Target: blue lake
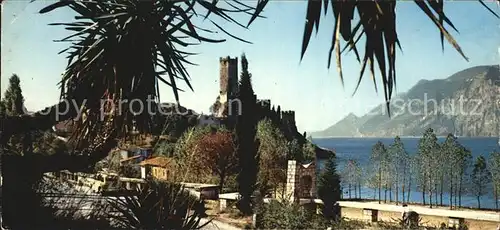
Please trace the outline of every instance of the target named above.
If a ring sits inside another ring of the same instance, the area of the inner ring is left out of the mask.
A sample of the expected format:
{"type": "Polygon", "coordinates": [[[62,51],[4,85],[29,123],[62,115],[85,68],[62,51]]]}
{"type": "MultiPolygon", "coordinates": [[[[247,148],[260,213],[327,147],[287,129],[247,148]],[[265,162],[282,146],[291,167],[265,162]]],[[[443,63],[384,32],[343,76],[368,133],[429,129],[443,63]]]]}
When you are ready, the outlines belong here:
{"type": "MultiPolygon", "coordinates": [[[[338,171],[341,172],[346,162],[350,159],[358,161],[363,170],[369,170],[369,161],[372,147],[378,140],[388,146],[393,142],[393,138],[317,138],[312,141],[319,146],[336,152],[337,159],[338,171]]],[[[490,153],[496,151],[500,151],[497,137],[463,137],[457,139],[460,143],[471,151],[474,160],[478,156],[482,155],[486,158],[489,158],[490,153]]],[[[419,138],[401,138],[405,146],[406,151],[410,154],[416,154],[419,138]]],[[[492,190],[493,188],[489,187],[489,192],[481,198],[481,208],[495,208],[495,203],[492,190]]],[[[477,207],[477,200],[475,196],[471,194],[462,195],[462,206],[477,207]]],[[[412,187],[410,202],[422,202],[422,197],[421,192],[417,191],[416,187],[412,187]]],[[[374,194],[373,189],[366,188],[362,188],[361,193],[362,198],[368,198],[372,199],[374,194]]],[[[443,203],[448,204],[449,198],[449,194],[443,194],[443,203]]],[[[324,166],[324,160],[318,163],[318,170],[324,166]]],[[[440,143],[445,140],[444,136],[439,138],[440,143]]],[[[395,195],[393,191],[393,200],[395,195]]],[[[426,197],[428,203],[428,195],[426,197]]],[[[352,194],[354,195],[354,190],[352,194]]],[[[383,197],[383,189],[382,194],[383,197]]]]}

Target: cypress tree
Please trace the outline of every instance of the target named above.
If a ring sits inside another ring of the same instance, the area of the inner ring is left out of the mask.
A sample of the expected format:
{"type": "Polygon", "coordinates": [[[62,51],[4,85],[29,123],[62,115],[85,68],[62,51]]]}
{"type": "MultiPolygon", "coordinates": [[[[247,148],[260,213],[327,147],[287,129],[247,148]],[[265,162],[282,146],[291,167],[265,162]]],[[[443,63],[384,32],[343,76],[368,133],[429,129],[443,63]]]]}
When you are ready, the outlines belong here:
{"type": "Polygon", "coordinates": [[[242,104],[242,110],[238,118],[236,126],[236,132],[238,144],[238,153],[240,165],[240,171],[237,177],[238,186],[241,198],[238,204],[238,209],[244,214],[249,216],[252,212],[252,200],[251,198],[256,188],[259,160],[258,152],[257,152],[259,144],[255,137],[256,135],[258,118],[256,97],[253,90],[251,80],[251,75],[248,71],[248,62],[244,54],[241,57],[242,72],[241,74],[239,98],[242,104]]]}

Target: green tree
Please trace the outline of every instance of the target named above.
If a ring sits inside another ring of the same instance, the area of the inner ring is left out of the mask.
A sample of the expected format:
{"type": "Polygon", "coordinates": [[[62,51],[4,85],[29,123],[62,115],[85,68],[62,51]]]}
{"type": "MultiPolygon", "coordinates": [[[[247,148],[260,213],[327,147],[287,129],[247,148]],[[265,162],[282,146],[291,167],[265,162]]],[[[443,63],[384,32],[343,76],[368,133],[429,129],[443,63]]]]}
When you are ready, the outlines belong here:
{"type": "Polygon", "coordinates": [[[315,158],[316,150],[316,146],[309,140],[308,139],[304,145],[303,144],[302,153],[302,161],[313,161],[315,158]]]}
{"type": "Polygon", "coordinates": [[[358,198],[358,188],[359,190],[359,198],[361,198],[360,190],[361,188],[362,171],[357,161],[352,159],[349,159],[342,173],[342,183],[347,184],[348,194],[349,198],[352,198],[352,188],[354,188],[355,194],[354,193],[354,198],[358,198]]]}
{"type": "MultiPolygon", "coordinates": [[[[461,169],[460,160],[461,162],[460,152],[462,147],[455,136],[449,133],[446,139],[441,146],[441,157],[442,162],[448,162],[447,164],[441,165],[441,169],[443,173],[442,179],[447,180],[448,185],[449,199],[450,209],[453,205],[453,198],[456,194],[458,189],[458,179],[461,169]]],[[[443,189],[441,189],[441,197],[442,195],[443,189]]]]}
{"type": "Polygon", "coordinates": [[[487,192],[487,188],[489,184],[491,181],[491,175],[489,170],[487,166],[485,158],[482,156],[478,156],[474,164],[471,176],[471,180],[473,184],[473,192],[477,199],[478,204],[478,208],[481,208],[481,204],[480,199],[481,196],[486,194],[487,192]]]}
{"type": "Polygon", "coordinates": [[[4,103],[6,114],[9,116],[14,116],[21,115],[25,113],[24,104],[24,98],[22,94],[22,90],[20,84],[20,80],[18,76],[19,75],[13,74],[9,79],[9,85],[7,89],[4,94],[3,105],[4,103]]]}
{"type": "Polygon", "coordinates": [[[372,166],[372,170],[374,171],[374,175],[377,175],[378,177],[376,180],[378,184],[378,196],[379,204],[381,201],[381,192],[382,184],[384,183],[383,180],[386,176],[384,170],[386,169],[385,164],[387,157],[387,150],[385,146],[382,142],[378,141],[373,147],[370,159],[370,162],[372,166]]]}
{"type": "Polygon", "coordinates": [[[436,167],[439,167],[438,164],[436,155],[438,154],[439,146],[436,136],[432,128],[428,128],[424,133],[418,144],[419,172],[419,181],[421,188],[423,201],[425,206],[425,192],[428,192],[429,202],[431,208],[432,206],[432,196],[436,188],[436,167]]]}
{"type": "Polygon", "coordinates": [[[253,90],[251,80],[251,75],[248,69],[248,62],[244,53],[241,58],[241,62],[242,70],[241,74],[239,98],[241,102],[242,111],[238,118],[236,126],[236,131],[238,147],[237,151],[240,162],[240,170],[237,179],[241,196],[238,206],[241,212],[248,215],[252,213],[251,198],[256,188],[259,162],[258,147],[260,142],[256,139],[257,125],[259,115],[255,113],[257,112],[256,96],[253,90]]]}
{"type": "MultiPolygon", "coordinates": [[[[464,188],[463,188],[465,183],[467,172],[472,162],[472,155],[470,150],[459,144],[459,148],[457,152],[456,151],[457,167],[458,171],[456,180],[458,181],[458,186],[457,195],[455,195],[455,198],[458,197],[458,207],[461,207],[461,204],[462,196],[464,188]]],[[[455,199],[455,206],[457,206],[456,201],[455,199]]]]}
{"type": "Polygon", "coordinates": [[[299,162],[302,162],[303,160],[303,155],[302,148],[296,138],[295,138],[290,141],[287,142],[288,152],[288,160],[295,160],[299,162]]]}
{"type": "MultiPolygon", "coordinates": [[[[116,108],[118,104],[126,99],[143,99],[152,94],[155,100],[159,101],[157,90],[160,81],[172,87],[174,95],[178,98],[178,85],[175,79],[183,79],[190,86],[185,65],[191,63],[185,58],[191,54],[177,47],[194,45],[188,41],[193,38],[201,42],[220,42],[225,41],[201,36],[198,32],[204,29],[192,23],[191,19],[203,16],[194,11],[207,10],[206,16],[217,17],[244,27],[245,26],[233,18],[233,13],[252,14],[247,27],[263,12],[268,0],[258,1],[256,7],[240,4],[223,7],[216,2],[212,4],[205,1],[186,2],[156,1],[151,2],[106,0],[97,2],[79,1],[60,1],[46,7],[39,12],[46,13],[58,8],[67,7],[78,14],[77,22],[54,23],[57,25],[64,25],[68,30],[75,31],[73,35],[61,40],[72,43],[67,50],[69,62],[62,80],[62,99],[73,100],[79,106],[70,106],[63,102],[46,108],[49,113],[38,112],[31,116],[15,117],[4,117],[2,138],[5,139],[16,133],[22,133],[32,129],[43,130],[48,129],[59,121],[73,118],[78,115],[77,108],[83,106],[88,115],[85,121],[77,125],[82,127],[100,120],[101,98],[115,98],[104,109],[116,108]],[[70,110],[58,120],[55,112],[70,110]],[[144,76],[157,76],[147,81],[143,81],[144,76]],[[144,60],[139,63],[130,60],[144,60]],[[179,33],[187,35],[179,37],[179,33]],[[164,69],[157,72],[157,68],[164,69]]],[[[367,63],[374,63],[374,56],[381,57],[384,61],[379,62],[385,97],[390,99],[395,81],[395,44],[400,45],[397,38],[395,2],[372,2],[368,1],[344,2],[333,2],[331,9],[335,14],[335,21],[331,22],[335,32],[332,42],[332,52],[336,47],[337,57],[340,57],[340,37],[348,42],[348,46],[358,55],[357,41],[364,40],[366,47],[361,68],[363,73],[367,63]],[[351,26],[351,19],[356,11],[360,16],[356,26],[351,26]],[[392,51],[385,55],[384,50],[392,51]],[[363,36],[367,39],[356,39],[363,36]]],[[[105,157],[105,153],[117,145],[113,138],[126,133],[126,129],[115,130],[111,127],[123,127],[131,124],[133,119],[138,120],[139,129],[148,131],[151,119],[147,116],[132,116],[131,111],[112,114],[103,124],[94,126],[94,132],[79,132],[76,138],[84,138],[90,142],[94,140],[107,140],[93,149],[82,144],[81,148],[87,147],[86,153],[94,153],[83,165],[81,157],[77,163],[73,161],[61,161],[50,166],[78,169],[87,164],[92,164],[105,157]]],[[[427,1],[415,1],[422,11],[434,22],[442,34],[441,39],[445,38],[463,55],[462,51],[451,35],[443,26],[452,24],[449,20],[437,20],[446,18],[442,3],[435,4],[427,1]]],[[[314,26],[318,27],[322,8],[329,6],[318,1],[310,0],[306,17],[301,57],[305,54],[314,26]]],[[[373,74],[375,69],[371,64],[370,70],[373,74]]],[[[228,32],[218,26],[224,34],[228,32]]],[[[341,67],[340,58],[336,64],[341,67]]],[[[342,71],[339,72],[343,83],[342,71]]]]}
{"type": "Polygon", "coordinates": [[[335,203],[340,200],[342,192],[340,186],[340,178],[337,172],[336,167],[336,157],[332,154],[325,163],[325,166],[318,179],[318,197],[323,201],[324,205],[323,210],[323,214],[326,218],[330,219],[335,218],[336,214],[335,203]]]}
{"type": "Polygon", "coordinates": [[[489,163],[488,167],[489,167],[492,177],[493,190],[494,194],[495,203],[495,207],[498,211],[499,207],[499,203],[500,183],[500,152],[492,152],[490,156],[489,163]]]}
{"type": "MultiPolygon", "coordinates": [[[[24,98],[22,94],[22,90],[20,84],[20,79],[17,74],[13,74],[9,79],[9,84],[7,89],[4,94],[4,97],[1,104],[0,112],[8,116],[17,116],[25,114],[24,102],[24,98]]],[[[32,148],[31,137],[32,132],[28,132],[26,133],[12,136],[8,142],[8,146],[9,152],[13,152],[17,154],[25,155],[29,152],[32,152],[32,148]]]]}
{"type": "Polygon", "coordinates": [[[399,201],[399,189],[401,186],[403,201],[404,203],[405,193],[405,187],[408,180],[409,162],[409,156],[404,147],[404,145],[399,136],[396,136],[393,143],[389,146],[388,153],[391,163],[392,167],[392,176],[394,180],[394,184],[396,199],[396,203],[400,202],[399,201]]]}
{"type": "Polygon", "coordinates": [[[287,142],[283,134],[279,129],[273,125],[272,121],[268,119],[259,121],[257,131],[257,137],[260,141],[258,153],[260,157],[258,179],[258,183],[261,196],[267,194],[272,190],[276,189],[276,187],[282,185],[286,180],[287,152],[287,142]]]}

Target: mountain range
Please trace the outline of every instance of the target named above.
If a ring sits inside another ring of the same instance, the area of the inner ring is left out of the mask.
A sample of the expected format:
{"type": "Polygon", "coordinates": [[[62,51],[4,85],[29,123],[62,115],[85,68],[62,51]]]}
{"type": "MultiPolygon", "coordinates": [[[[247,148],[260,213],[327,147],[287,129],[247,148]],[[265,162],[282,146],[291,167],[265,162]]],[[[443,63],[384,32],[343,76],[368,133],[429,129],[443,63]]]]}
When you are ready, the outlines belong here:
{"type": "Polygon", "coordinates": [[[476,66],[458,72],[444,79],[426,80],[421,80],[407,92],[400,94],[392,99],[390,105],[391,116],[389,118],[385,104],[380,104],[365,115],[359,117],[351,113],[336,123],[324,130],[310,133],[314,137],[382,137],[407,136],[419,136],[429,127],[434,129],[436,135],[443,136],[451,133],[457,136],[500,136],[500,65],[493,66],[476,66]]]}

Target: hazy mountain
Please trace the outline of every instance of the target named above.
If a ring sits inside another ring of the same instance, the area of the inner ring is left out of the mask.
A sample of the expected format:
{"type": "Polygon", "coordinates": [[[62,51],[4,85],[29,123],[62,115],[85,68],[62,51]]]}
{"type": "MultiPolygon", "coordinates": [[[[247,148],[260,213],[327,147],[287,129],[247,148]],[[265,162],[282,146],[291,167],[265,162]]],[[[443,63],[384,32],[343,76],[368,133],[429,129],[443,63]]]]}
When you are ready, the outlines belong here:
{"type": "Polygon", "coordinates": [[[460,136],[500,136],[500,71],[499,66],[477,66],[460,71],[445,79],[427,80],[421,80],[407,92],[393,99],[391,103],[391,119],[387,115],[385,104],[381,104],[363,116],[359,117],[351,114],[323,131],[310,133],[314,137],[339,136],[365,136],[392,137],[396,135],[405,136],[420,136],[427,127],[433,128],[438,135],[445,135],[451,133],[460,136]]]}

